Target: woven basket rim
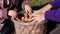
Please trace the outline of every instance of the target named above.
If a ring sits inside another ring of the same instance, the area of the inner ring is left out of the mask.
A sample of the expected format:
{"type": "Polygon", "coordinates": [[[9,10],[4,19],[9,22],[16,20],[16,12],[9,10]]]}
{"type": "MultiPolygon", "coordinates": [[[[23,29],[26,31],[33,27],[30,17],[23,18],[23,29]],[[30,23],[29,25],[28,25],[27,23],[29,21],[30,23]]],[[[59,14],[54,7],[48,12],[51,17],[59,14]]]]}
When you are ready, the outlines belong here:
{"type": "Polygon", "coordinates": [[[37,23],[38,22],[34,23],[27,23],[23,21],[17,22],[19,21],[17,21],[12,18],[11,19],[14,23],[18,23],[22,25],[34,25],[39,24],[43,24],[47,22],[45,19],[44,21],[37,23]]]}

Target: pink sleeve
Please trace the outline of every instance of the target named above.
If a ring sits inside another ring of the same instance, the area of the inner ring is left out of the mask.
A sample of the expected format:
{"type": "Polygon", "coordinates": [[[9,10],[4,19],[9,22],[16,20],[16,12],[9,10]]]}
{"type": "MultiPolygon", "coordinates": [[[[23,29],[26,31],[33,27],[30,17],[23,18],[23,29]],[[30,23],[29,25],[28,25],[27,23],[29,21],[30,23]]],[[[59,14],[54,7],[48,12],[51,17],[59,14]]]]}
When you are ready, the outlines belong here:
{"type": "Polygon", "coordinates": [[[22,8],[24,11],[24,7],[26,4],[29,5],[31,8],[30,2],[28,0],[24,0],[22,4],[22,8]]]}

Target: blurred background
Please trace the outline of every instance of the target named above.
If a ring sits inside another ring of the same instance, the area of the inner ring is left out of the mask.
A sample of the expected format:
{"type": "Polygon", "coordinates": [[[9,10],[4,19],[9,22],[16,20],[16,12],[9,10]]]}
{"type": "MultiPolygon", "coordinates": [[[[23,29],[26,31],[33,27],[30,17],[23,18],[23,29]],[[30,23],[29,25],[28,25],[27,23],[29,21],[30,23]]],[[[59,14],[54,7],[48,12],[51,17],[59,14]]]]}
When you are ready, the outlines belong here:
{"type": "Polygon", "coordinates": [[[29,0],[31,4],[32,8],[36,10],[42,7],[52,1],[53,0],[29,0]]]}

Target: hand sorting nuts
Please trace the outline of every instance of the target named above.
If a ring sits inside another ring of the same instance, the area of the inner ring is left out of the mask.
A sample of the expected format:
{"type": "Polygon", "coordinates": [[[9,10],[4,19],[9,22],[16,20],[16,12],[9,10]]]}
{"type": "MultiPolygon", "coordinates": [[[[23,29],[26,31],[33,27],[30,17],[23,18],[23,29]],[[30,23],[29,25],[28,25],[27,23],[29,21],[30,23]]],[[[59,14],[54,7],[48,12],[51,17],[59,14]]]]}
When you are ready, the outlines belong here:
{"type": "Polygon", "coordinates": [[[29,22],[29,16],[26,12],[23,17],[20,19],[18,17],[14,18],[17,20],[15,21],[20,21],[29,22]]]}
{"type": "Polygon", "coordinates": [[[26,12],[24,15],[24,17],[22,17],[22,21],[28,22],[29,20],[29,16],[26,12]]]}

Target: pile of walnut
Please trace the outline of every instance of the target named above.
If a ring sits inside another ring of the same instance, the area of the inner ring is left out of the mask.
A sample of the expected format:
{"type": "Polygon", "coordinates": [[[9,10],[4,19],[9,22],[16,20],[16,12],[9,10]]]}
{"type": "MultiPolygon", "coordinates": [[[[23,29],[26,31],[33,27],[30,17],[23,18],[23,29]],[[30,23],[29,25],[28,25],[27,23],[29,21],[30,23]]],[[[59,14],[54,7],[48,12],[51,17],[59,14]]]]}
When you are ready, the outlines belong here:
{"type": "Polygon", "coordinates": [[[30,22],[29,21],[29,14],[27,13],[25,13],[23,17],[21,19],[17,18],[14,18],[18,21],[30,22]]]}
{"type": "Polygon", "coordinates": [[[22,17],[22,21],[28,22],[29,20],[29,16],[26,12],[24,15],[24,17],[22,17]]]}

